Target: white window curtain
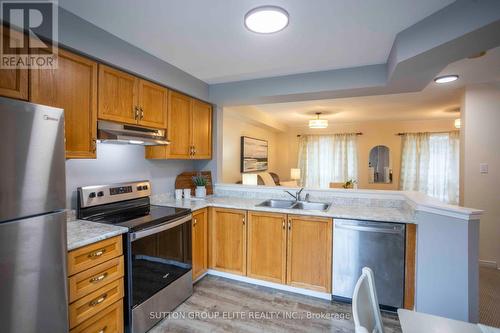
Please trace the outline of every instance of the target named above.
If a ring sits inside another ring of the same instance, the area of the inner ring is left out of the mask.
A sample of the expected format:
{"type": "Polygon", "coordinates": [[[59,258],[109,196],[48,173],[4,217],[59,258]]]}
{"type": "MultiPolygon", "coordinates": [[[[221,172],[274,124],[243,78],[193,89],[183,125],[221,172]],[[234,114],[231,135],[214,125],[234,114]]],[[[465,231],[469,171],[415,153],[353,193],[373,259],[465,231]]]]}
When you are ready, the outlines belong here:
{"type": "Polygon", "coordinates": [[[302,135],[299,140],[299,146],[298,159],[301,172],[302,185],[306,187],[311,187],[328,188],[330,182],[345,182],[349,180],[357,180],[357,134],[336,134],[334,135],[302,135]]]}
{"type": "Polygon", "coordinates": [[[419,191],[437,198],[442,201],[453,204],[458,204],[459,194],[459,131],[454,131],[447,133],[410,133],[402,135],[402,147],[400,189],[404,190],[419,191]]]}

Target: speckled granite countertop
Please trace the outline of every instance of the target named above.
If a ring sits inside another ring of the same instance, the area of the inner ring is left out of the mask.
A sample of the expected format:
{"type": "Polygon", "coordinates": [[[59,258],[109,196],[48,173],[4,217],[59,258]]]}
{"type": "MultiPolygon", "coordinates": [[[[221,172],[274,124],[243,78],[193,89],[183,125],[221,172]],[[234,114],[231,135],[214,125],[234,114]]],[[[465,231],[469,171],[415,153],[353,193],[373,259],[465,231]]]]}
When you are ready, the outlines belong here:
{"type": "Polygon", "coordinates": [[[255,206],[265,200],[261,199],[256,199],[229,197],[210,196],[205,199],[176,200],[170,197],[164,196],[155,196],[152,201],[153,204],[159,205],[179,207],[192,209],[193,211],[207,207],[214,207],[240,209],[246,210],[271,212],[302,215],[365,220],[389,222],[410,223],[415,223],[413,212],[404,209],[389,207],[340,206],[333,205],[326,211],[287,209],[283,209],[255,206]]]}
{"type": "MultiPolygon", "coordinates": [[[[326,211],[283,209],[255,206],[264,200],[262,199],[210,196],[204,199],[176,200],[168,196],[160,196],[152,197],[152,204],[158,205],[188,208],[194,211],[200,209],[208,207],[216,207],[290,214],[338,218],[367,220],[388,222],[411,223],[415,223],[413,212],[405,209],[390,207],[375,207],[333,205],[326,211]]],[[[109,238],[128,232],[128,228],[117,226],[76,219],[73,211],[68,211],[67,234],[68,251],[109,238]]]]}
{"type": "Polygon", "coordinates": [[[74,212],[68,210],[67,227],[67,246],[69,251],[106,239],[128,232],[128,228],[83,220],[79,220],[74,216],[74,212]]]}

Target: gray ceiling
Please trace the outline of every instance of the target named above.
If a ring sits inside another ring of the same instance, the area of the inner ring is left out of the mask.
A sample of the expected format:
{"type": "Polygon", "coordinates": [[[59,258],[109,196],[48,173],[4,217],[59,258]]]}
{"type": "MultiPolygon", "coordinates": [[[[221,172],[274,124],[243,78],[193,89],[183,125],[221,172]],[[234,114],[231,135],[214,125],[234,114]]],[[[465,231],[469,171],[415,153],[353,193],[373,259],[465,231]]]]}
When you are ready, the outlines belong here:
{"type": "Polygon", "coordinates": [[[208,1],[184,0],[105,0],[60,0],[59,5],[107,31],[210,84],[224,82],[343,68],[385,63],[397,33],[416,23],[453,2],[454,0],[323,0],[306,1],[302,0],[274,0],[267,2],[260,0],[212,0],[208,1]],[[263,4],[280,5],[290,13],[290,24],[285,30],[277,34],[261,35],[250,32],[243,27],[243,19],[246,11],[263,4]]]}

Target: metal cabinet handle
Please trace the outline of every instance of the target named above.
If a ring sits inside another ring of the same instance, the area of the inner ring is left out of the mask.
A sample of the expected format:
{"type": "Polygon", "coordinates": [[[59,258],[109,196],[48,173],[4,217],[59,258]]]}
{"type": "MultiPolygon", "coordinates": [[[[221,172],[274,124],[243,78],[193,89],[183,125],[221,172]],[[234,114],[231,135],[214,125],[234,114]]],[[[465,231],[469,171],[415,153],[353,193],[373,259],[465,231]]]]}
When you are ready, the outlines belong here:
{"type": "Polygon", "coordinates": [[[108,273],[106,272],[98,276],[94,277],[89,280],[90,283],[97,283],[101,281],[102,280],[107,277],[108,273]]]}
{"type": "Polygon", "coordinates": [[[92,150],[95,154],[96,150],[96,144],[97,140],[96,138],[92,138],[92,146],[91,144],[92,148],[92,150]]]}
{"type": "Polygon", "coordinates": [[[196,217],[193,221],[193,225],[196,226],[197,222],[197,221],[196,217]]]}
{"type": "Polygon", "coordinates": [[[140,109],[140,119],[142,120],[144,117],[144,112],[142,107],[138,108],[140,109]]]}
{"type": "Polygon", "coordinates": [[[107,249],[104,248],[100,249],[88,254],[88,258],[89,258],[93,259],[101,256],[107,251],[105,250],[107,249]]]}
{"type": "Polygon", "coordinates": [[[242,218],[243,225],[245,225],[245,217],[242,218]]]}
{"type": "Polygon", "coordinates": [[[288,224],[288,230],[291,230],[291,222],[289,219],[288,224]]]}
{"type": "Polygon", "coordinates": [[[139,117],[139,110],[138,106],[134,106],[134,119],[136,119],[136,121],[139,117]]]}
{"type": "Polygon", "coordinates": [[[107,326],[103,327],[100,331],[97,332],[100,333],[105,333],[106,329],[107,331],[107,326]]]}
{"type": "Polygon", "coordinates": [[[94,307],[100,304],[106,299],[108,295],[106,294],[101,295],[99,298],[98,298],[94,300],[89,303],[89,306],[94,307]]]}
{"type": "Polygon", "coordinates": [[[282,228],[285,229],[285,219],[283,219],[282,222],[282,228]]]}

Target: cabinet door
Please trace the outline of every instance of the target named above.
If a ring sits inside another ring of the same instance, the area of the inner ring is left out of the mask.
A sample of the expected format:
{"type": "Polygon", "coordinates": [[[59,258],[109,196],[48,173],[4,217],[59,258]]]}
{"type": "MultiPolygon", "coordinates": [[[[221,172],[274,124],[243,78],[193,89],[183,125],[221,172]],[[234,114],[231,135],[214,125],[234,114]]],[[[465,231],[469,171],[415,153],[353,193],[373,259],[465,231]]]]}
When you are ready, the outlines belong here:
{"type": "MultiPolygon", "coordinates": [[[[20,99],[24,100],[28,99],[28,69],[0,69],[0,96],[20,99]]],[[[7,43],[14,43],[18,46],[23,45],[23,34],[12,29],[10,29],[4,26],[0,26],[2,33],[2,42],[7,43]]],[[[23,48],[19,47],[20,52],[27,49],[27,47],[23,48]]]]}
{"type": "Polygon", "coordinates": [[[208,235],[208,209],[204,208],[193,213],[192,226],[192,270],[193,280],[197,279],[200,276],[205,273],[208,267],[208,243],[207,239],[208,235]]]}
{"type": "Polygon", "coordinates": [[[292,286],[314,290],[322,292],[331,292],[332,254],[332,219],[289,215],[288,220],[288,241],[287,264],[287,284],[292,286]]]}
{"type": "Polygon", "coordinates": [[[140,115],[138,124],[143,126],[163,129],[167,129],[167,116],[168,94],[168,89],[148,81],[143,80],[139,80],[139,99],[140,115]]]}
{"type": "Polygon", "coordinates": [[[191,159],[191,111],[191,98],[185,95],[173,91],[169,91],[169,98],[168,121],[167,136],[172,143],[166,147],[167,155],[166,157],[182,159],[191,159]]]}
{"type": "Polygon", "coordinates": [[[247,265],[247,276],[258,279],[284,284],[286,281],[286,235],[287,231],[286,224],[286,214],[281,214],[254,212],[248,212],[248,242],[247,265]]]}
{"type": "Polygon", "coordinates": [[[58,59],[58,69],[48,69],[32,70],[30,77],[30,100],[34,103],[48,105],[64,109],[66,158],[96,158],[97,98],[97,63],[63,50],[59,50],[58,59]]]}
{"type": "Polygon", "coordinates": [[[99,84],[98,107],[98,119],[109,120],[123,123],[136,124],[136,109],[138,106],[138,80],[136,77],[104,65],[99,65],[99,84]]]}
{"type": "Polygon", "coordinates": [[[196,100],[192,100],[192,133],[193,157],[195,159],[211,159],[212,143],[212,105],[196,100]]]}
{"type": "Polygon", "coordinates": [[[246,275],[246,212],[241,210],[213,208],[209,225],[210,240],[209,263],[210,268],[235,274],[246,275]]]}

